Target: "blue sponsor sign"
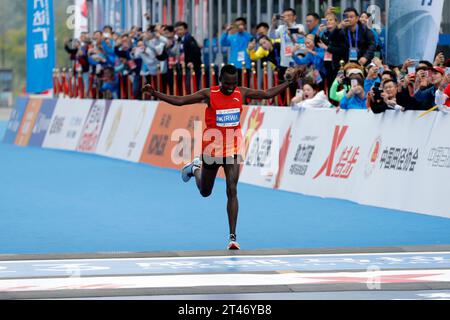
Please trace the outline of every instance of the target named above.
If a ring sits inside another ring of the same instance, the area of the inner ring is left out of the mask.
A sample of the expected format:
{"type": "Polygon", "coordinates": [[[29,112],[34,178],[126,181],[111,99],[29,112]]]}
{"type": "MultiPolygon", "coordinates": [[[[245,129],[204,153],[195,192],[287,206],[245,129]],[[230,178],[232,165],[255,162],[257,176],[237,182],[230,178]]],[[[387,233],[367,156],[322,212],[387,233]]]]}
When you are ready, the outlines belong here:
{"type": "Polygon", "coordinates": [[[52,78],[52,74],[55,63],[54,25],[53,14],[53,0],[27,0],[27,36],[26,40],[27,48],[27,82],[26,89],[27,93],[40,93],[52,88],[53,84],[52,78]]]}
{"type": "Polygon", "coordinates": [[[15,105],[12,111],[4,137],[3,142],[13,144],[16,138],[17,133],[19,128],[28,103],[28,98],[22,97],[17,97],[16,100],[15,105]]]}
{"type": "Polygon", "coordinates": [[[51,120],[57,101],[56,99],[44,99],[43,101],[33,129],[32,134],[29,141],[29,146],[41,147],[49,127],[51,120]]]}

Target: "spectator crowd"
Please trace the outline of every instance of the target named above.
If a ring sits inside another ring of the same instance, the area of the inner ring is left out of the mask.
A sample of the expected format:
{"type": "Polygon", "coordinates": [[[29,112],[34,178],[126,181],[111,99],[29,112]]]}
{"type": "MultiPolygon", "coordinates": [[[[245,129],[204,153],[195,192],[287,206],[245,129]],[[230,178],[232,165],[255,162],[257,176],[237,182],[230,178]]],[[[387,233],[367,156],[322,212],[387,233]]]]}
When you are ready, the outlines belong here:
{"type": "Polygon", "coordinates": [[[252,63],[257,61],[266,62],[276,83],[283,82],[286,69],[301,66],[303,75],[280,100],[297,109],[313,108],[360,109],[371,109],[375,114],[390,110],[428,110],[433,107],[445,113],[450,105],[450,59],[446,60],[443,53],[438,53],[433,61],[419,61],[412,57],[399,66],[386,65],[384,54],[384,30],[373,27],[371,14],[365,12],[359,13],[355,8],[346,8],[340,21],[335,8],[329,7],[323,19],[316,12],[306,15],[305,25],[298,23],[296,10],[289,8],[274,16],[270,22],[261,22],[248,33],[246,18],[236,18],[232,24],[223,26],[221,38],[213,38],[211,57],[208,38],[200,44],[189,32],[189,26],[184,22],[178,22],[173,25],[150,25],[144,30],[139,27],[132,27],[128,32],[120,33],[107,26],[91,35],[84,33],[77,39],[65,40],[65,47],[73,63],[72,71],[74,78],[78,79],[84,96],[111,98],[142,98],[141,88],[147,83],[153,83],[160,91],[177,95],[188,94],[217,81],[218,68],[209,66],[217,61],[220,49],[225,63],[233,64],[239,71],[239,85],[254,86],[250,75],[255,73],[252,63]]]}

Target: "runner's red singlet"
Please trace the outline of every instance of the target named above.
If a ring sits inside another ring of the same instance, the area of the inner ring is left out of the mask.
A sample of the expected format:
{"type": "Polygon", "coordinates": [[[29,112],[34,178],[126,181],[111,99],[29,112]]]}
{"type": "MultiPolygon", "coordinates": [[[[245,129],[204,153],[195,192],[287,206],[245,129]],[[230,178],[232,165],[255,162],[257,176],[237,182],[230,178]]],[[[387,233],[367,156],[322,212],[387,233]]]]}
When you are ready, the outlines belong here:
{"type": "Polygon", "coordinates": [[[205,112],[205,123],[206,127],[203,133],[202,149],[203,155],[213,157],[231,157],[240,154],[240,150],[242,138],[240,119],[242,112],[242,96],[240,90],[236,87],[235,91],[230,95],[223,94],[220,90],[220,86],[215,86],[210,88],[210,102],[205,112]]]}

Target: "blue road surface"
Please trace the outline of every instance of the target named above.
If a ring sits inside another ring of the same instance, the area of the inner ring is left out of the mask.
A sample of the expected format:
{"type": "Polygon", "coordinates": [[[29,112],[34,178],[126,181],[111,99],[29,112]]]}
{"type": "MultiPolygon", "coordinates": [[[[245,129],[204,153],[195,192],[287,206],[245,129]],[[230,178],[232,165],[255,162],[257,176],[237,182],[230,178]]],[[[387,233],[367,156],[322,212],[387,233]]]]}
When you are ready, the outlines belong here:
{"type": "MultiPolygon", "coordinates": [[[[194,181],[183,183],[179,171],[163,169],[90,155],[71,152],[34,148],[24,148],[0,143],[0,254],[13,253],[73,253],[208,250],[225,249],[229,232],[227,223],[225,184],[223,180],[217,179],[213,195],[205,200],[198,193],[194,181]]],[[[238,189],[240,207],[237,231],[239,241],[243,249],[275,249],[403,246],[450,244],[450,219],[358,205],[347,201],[324,199],[240,184],[238,189]]],[[[0,122],[0,139],[3,138],[6,122],[0,122]]]]}

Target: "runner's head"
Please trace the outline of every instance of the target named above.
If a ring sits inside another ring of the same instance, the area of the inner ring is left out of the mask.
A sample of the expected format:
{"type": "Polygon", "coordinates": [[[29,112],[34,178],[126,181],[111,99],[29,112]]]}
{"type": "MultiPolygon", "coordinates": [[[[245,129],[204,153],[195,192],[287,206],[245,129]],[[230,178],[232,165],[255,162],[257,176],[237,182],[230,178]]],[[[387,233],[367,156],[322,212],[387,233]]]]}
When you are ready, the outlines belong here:
{"type": "Polygon", "coordinates": [[[227,95],[231,95],[235,90],[237,86],[238,82],[238,73],[236,67],[232,65],[225,65],[221,70],[219,79],[221,84],[220,89],[223,94],[227,95]]]}

